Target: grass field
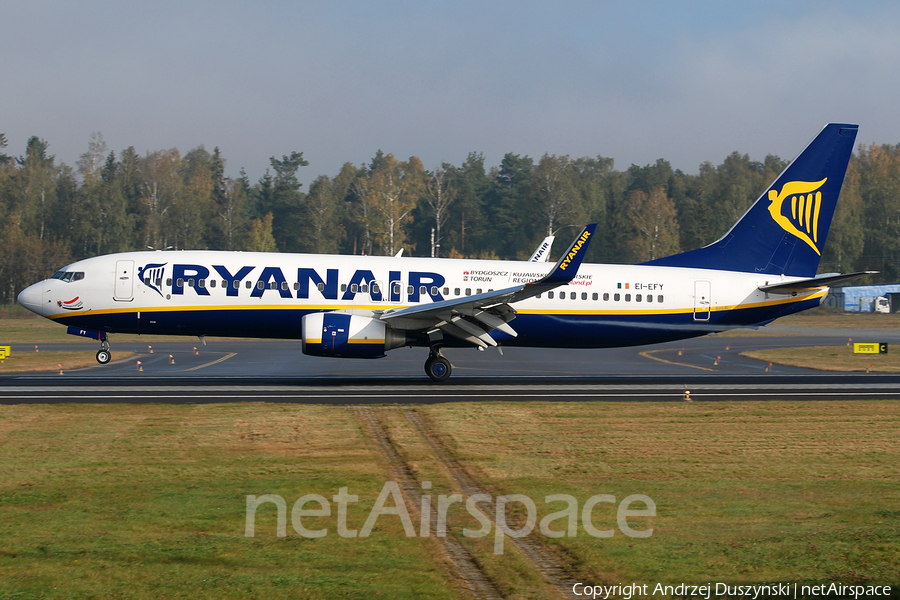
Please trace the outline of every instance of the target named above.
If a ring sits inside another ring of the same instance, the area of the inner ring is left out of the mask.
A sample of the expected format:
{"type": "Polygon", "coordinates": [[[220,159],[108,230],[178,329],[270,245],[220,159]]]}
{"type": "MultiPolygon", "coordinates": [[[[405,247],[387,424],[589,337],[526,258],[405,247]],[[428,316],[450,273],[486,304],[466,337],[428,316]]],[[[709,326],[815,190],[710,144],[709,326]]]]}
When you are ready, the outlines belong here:
{"type": "MultiPolygon", "coordinates": [[[[335,534],[335,517],[305,517],[307,528],[329,527],[329,534],[319,539],[302,538],[287,525],[287,537],[276,537],[274,504],[258,509],[255,538],[244,537],[246,495],[278,494],[290,505],[304,494],[319,494],[330,500],[344,486],[360,500],[348,506],[348,526],[359,530],[389,474],[375,445],[350,410],[338,407],[242,404],[191,406],[1,406],[0,415],[0,598],[80,598],[95,597],[446,598],[467,597],[449,572],[434,538],[407,538],[396,516],[382,516],[369,538],[344,539],[335,534]]],[[[562,507],[543,503],[548,494],[572,494],[581,503],[594,494],[647,494],[657,503],[657,517],[629,520],[635,528],[653,527],[650,539],[586,536],[580,522],[577,537],[543,540],[587,583],[833,581],[899,583],[900,575],[900,403],[874,402],[451,404],[416,408],[432,429],[479,483],[493,494],[525,494],[535,500],[541,517],[562,507]]],[[[546,598],[540,583],[514,551],[494,557],[490,538],[467,541],[476,557],[509,598],[546,598]]],[[[398,411],[381,410],[392,443],[410,465],[417,479],[432,481],[435,495],[452,491],[449,477],[398,411]]],[[[613,505],[597,505],[593,519],[598,528],[616,527],[613,505]]],[[[472,517],[456,526],[479,527],[472,517]]]]}
{"type": "Polygon", "coordinates": [[[821,346],[816,347],[784,348],[742,352],[741,355],[760,360],[784,365],[829,371],[848,372],[875,372],[896,373],[900,372],[900,353],[896,352],[884,354],[853,354],[852,347],[844,346],[821,346]]]}
{"type": "MultiPolygon", "coordinates": [[[[65,371],[96,365],[95,351],[50,351],[32,352],[15,352],[0,363],[0,374],[7,373],[50,371],[61,369],[65,371]]],[[[112,353],[112,361],[118,361],[134,356],[133,352],[116,351],[112,353]]]]}

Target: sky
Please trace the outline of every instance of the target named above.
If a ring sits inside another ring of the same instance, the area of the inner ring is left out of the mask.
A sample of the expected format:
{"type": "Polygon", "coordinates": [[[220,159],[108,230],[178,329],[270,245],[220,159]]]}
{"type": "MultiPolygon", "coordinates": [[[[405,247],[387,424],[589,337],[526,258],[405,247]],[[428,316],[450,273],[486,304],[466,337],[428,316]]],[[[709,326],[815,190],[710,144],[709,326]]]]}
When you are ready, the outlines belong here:
{"type": "Polygon", "coordinates": [[[900,3],[855,1],[661,2],[638,1],[536,2],[530,0],[486,2],[218,1],[7,1],[0,3],[0,130],[8,139],[7,154],[21,155],[30,136],[42,137],[58,160],[74,166],[96,131],[116,153],[132,145],[140,154],[176,147],[183,153],[198,146],[219,147],[227,162],[226,175],[237,176],[242,167],[254,182],[269,168],[269,158],[300,151],[310,163],[298,175],[307,184],[320,174],[335,176],[343,163],[367,164],[379,149],[403,159],[418,155],[429,170],[446,161],[459,166],[470,152],[483,152],[488,166],[498,165],[507,151],[539,159],[543,154],[612,157],[618,170],[663,158],[686,173],[696,173],[702,161],[718,164],[734,150],[761,161],[768,153],[793,159],[827,122],[859,123],[861,143],[900,144],[900,3]]]}

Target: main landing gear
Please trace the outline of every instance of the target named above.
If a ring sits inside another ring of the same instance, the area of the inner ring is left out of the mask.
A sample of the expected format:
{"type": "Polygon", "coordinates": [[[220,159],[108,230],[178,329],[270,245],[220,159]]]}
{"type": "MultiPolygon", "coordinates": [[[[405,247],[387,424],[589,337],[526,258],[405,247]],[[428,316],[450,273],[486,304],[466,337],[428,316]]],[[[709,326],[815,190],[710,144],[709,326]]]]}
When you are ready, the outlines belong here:
{"type": "Polygon", "coordinates": [[[435,382],[444,382],[450,377],[452,370],[452,365],[446,358],[441,355],[439,347],[433,347],[430,351],[429,357],[426,361],[424,366],[426,374],[435,382]]]}
{"type": "Polygon", "coordinates": [[[101,348],[96,354],[96,358],[97,362],[101,364],[105,364],[109,363],[111,359],[111,355],[109,343],[107,339],[103,339],[101,342],[101,348]]]}

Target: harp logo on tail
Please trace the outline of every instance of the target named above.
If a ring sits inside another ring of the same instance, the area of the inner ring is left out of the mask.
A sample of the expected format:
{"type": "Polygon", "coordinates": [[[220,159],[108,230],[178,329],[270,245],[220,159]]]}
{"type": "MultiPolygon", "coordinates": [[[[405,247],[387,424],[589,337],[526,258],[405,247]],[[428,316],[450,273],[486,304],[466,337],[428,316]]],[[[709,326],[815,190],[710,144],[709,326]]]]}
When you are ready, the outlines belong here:
{"type": "Polygon", "coordinates": [[[768,198],[770,202],[768,209],[774,220],[782,229],[807,243],[821,257],[821,252],[817,246],[818,240],[818,229],[819,215],[822,203],[822,194],[820,190],[827,180],[826,178],[816,182],[791,181],[785,184],[779,193],[772,189],[768,193],[768,198]]]}

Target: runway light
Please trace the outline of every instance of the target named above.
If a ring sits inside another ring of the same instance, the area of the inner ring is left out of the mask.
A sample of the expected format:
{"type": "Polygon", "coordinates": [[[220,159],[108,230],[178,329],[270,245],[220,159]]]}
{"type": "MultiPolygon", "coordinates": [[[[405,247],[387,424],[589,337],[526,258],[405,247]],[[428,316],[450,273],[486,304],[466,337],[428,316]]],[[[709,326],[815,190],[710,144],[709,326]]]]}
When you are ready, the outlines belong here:
{"type": "Polygon", "coordinates": [[[152,345],[149,345],[148,347],[149,353],[153,353],[152,345]]]}
{"type": "Polygon", "coordinates": [[[683,346],[679,351],[678,354],[678,356],[682,356],[684,348],[683,346]]]}
{"type": "Polygon", "coordinates": [[[716,360],[714,362],[714,366],[716,366],[718,365],[718,361],[721,360],[721,356],[717,356],[716,360]]]}
{"type": "Polygon", "coordinates": [[[195,355],[199,355],[199,352],[197,351],[197,347],[193,347],[193,349],[195,353],[195,355]]]}
{"type": "Polygon", "coordinates": [[[39,350],[38,345],[35,345],[35,351],[36,353],[40,351],[39,350]]]}
{"type": "Polygon", "coordinates": [[[139,371],[143,371],[142,362],[138,360],[137,362],[138,370],[139,371]]]}
{"type": "Polygon", "coordinates": [[[61,365],[62,364],[58,364],[59,371],[59,375],[63,375],[63,369],[61,365]]]}
{"type": "Polygon", "coordinates": [[[172,354],[169,355],[170,363],[171,364],[175,364],[174,358],[172,354]]]}

